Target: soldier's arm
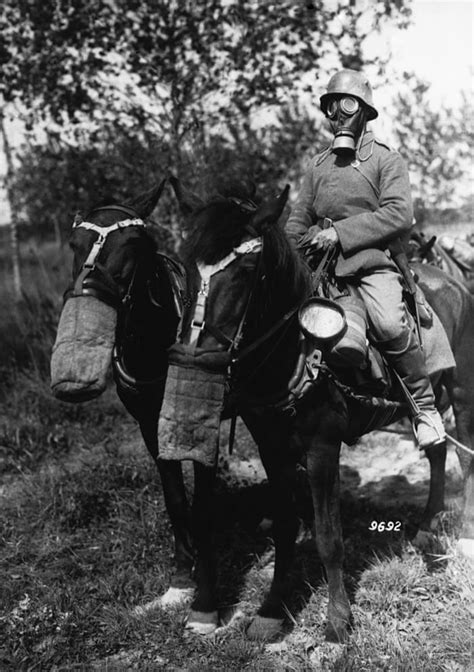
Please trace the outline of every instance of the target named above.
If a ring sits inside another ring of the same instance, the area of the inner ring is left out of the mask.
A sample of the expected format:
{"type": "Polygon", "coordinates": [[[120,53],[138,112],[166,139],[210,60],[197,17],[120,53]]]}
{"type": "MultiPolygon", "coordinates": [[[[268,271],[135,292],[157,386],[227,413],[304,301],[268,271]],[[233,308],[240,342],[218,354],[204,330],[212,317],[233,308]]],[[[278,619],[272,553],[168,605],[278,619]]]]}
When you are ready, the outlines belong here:
{"type": "Polygon", "coordinates": [[[380,161],[380,173],[378,207],[373,211],[365,211],[338,221],[333,224],[337,232],[343,253],[352,253],[372,247],[381,248],[388,245],[391,241],[409,231],[412,226],[413,212],[408,172],[404,162],[398,153],[389,151],[380,161]]]}

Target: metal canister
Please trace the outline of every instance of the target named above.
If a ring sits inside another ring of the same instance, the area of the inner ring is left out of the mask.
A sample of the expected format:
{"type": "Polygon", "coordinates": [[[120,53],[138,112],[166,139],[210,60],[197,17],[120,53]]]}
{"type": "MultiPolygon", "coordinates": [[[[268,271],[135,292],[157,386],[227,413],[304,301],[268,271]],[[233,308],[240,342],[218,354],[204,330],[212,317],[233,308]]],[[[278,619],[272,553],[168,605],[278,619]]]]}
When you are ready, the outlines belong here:
{"type": "Polygon", "coordinates": [[[347,328],[340,340],[334,346],[331,351],[330,356],[334,363],[340,366],[362,366],[367,360],[367,326],[366,309],[362,300],[353,294],[347,296],[341,296],[336,299],[337,304],[344,310],[347,324],[347,328]]]}

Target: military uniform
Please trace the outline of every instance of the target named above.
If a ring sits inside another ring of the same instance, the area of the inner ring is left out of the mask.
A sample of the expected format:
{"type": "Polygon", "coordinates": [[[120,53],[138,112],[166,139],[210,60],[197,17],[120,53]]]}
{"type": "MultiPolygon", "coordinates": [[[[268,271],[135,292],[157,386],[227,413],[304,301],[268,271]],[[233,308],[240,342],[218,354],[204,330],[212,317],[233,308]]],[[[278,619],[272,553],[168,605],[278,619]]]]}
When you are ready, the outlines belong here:
{"type": "Polygon", "coordinates": [[[396,349],[403,347],[403,337],[409,328],[402,298],[401,278],[388,249],[390,242],[409,232],[412,226],[413,214],[408,173],[401,156],[376,139],[371,131],[366,131],[353,158],[338,156],[328,149],[317,155],[311,162],[285,228],[290,238],[297,242],[311,226],[321,226],[325,218],[330,218],[338,235],[340,247],[335,268],[335,275],[357,285],[366,306],[372,330],[377,340],[392,346],[391,341],[397,342],[396,349]]]}
{"type": "Polygon", "coordinates": [[[366,123],[379,115],[373,104],[371,86],[364,74],[358,71],[346,69],[333,75],[324,94],[320,98],[321,109],[327,118],[334,137],[331,147],[315,157],[305,175],[297,200],[286,225],[288,236],[297,242],[305,235],[307,242],[317,249],[327,249],[337,245],[335,275],[356,287],[365,305],[372,334],[401,381],[414,411],[413,420],[415,432],[420,446],[424,448],[445,441],[445,432],[441,418],[435,407],[434,393],[427,373],[423,354],[404,304],[401,277],[389,251],[390,244],[409,235],[413,218],[410,187],[407,168],[399,155],[377,140],[366,127],[366,123]]]}

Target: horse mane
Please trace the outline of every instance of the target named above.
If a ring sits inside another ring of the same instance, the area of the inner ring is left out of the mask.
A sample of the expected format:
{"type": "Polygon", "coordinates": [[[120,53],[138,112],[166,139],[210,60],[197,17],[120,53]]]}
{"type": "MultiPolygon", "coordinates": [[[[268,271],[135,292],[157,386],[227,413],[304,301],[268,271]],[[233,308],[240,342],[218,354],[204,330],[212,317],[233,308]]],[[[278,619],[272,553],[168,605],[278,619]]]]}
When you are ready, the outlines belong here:
{"type": "MultiPolygon", "coordinates": [[[[262,268],[264,276],[256,303],[261,316],[265,322],[274,319],[274,314],[306,296],[309,286],[309,276],[308,267],[292,247],[281,225],[273,222],[263,224],[255,233],[263,237],[263,247],[262,268]]],[[[220,196],[212,200],[195,213],[194,224],[183,247],[183,255],[186,262],[196,260],[208,264],[215,264],[226,256],[241,243],[256,207],[249,199],[244,199],[240,193],[238,198],[220,196]]]]}
{"type": "Polygon", "coordinates": [[[262,321],[269,325],[297,303],[302,301],[308,294],[310,290],[310,276],[309,267],[292,246],[287,237],[282,226],[276,222],[262,226],[263,248],[263,263],[264,281],[256,300],[256,310],[262,317],[262,321]]]}
{"type": "Polygon", "coordinates": [[[195,212],[193,218],[194,224],[191,229],[183,247],[183,254],[185,259],[189,260],[193,258],[206,264],[213,264],[226,256],[241,243],[245,230],[245,226],[249,223],[251,213],[244,211],[236,202],[224,197],[217,197],[195,212]]]}

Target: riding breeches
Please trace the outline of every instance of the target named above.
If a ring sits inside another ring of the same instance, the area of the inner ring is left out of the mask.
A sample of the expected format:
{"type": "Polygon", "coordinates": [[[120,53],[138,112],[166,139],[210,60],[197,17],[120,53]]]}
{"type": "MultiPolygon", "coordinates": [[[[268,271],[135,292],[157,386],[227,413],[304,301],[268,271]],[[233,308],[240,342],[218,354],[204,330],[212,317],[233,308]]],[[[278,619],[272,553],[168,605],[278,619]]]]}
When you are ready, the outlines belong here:
{"type": "Polygon", "coordinates": [[[402,350],[408,341],[411,328],[407,312],[402,295],[402,280],[399,273],[389,268],[383,268],[375,271],[360,278],[357,288],[358,293],[365,305],[370,329],[374,338],[384,350],[402,350]]]}
{"type": "Polygon", "coordinates": [[[389,269],[380,269],[369,275],[363,276],[357,289],[366,307],[370,330],[379,347],[391,365],[395,369],[421,411],[435,412],[435,401],[433,391],[426,368],[425,359],[415,332],[413,319],[409,315],[404,303],[401,277],[396,271],[389,269]]]}

